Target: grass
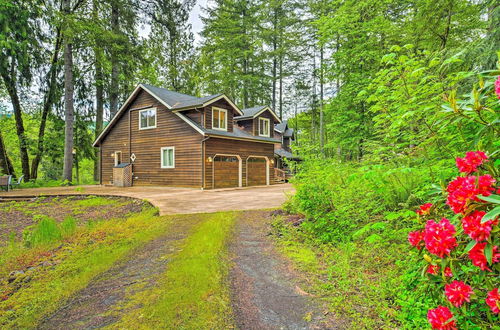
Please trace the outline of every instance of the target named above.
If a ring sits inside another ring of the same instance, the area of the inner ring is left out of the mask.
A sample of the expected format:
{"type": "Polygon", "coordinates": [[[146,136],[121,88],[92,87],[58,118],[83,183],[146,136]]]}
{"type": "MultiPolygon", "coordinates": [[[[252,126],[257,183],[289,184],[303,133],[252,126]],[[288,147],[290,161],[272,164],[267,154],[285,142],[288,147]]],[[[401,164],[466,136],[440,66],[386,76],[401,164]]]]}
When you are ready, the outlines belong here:
{"type": "Polygon", "coordinates": [[[115,200],[109,198],[97,196],[90,196],[86,199],[84,199],[76,201],[74,205],[85,208],[91,207],[95,207],[109,205],[117,204],[118,202],[119,201],[115,200]]]}
{"type": "Polygon", "coordinates": [[[386,239],[387,244],[378,242],[372,243],[362,240],[335,245],[329,244],[318,244],[304,233],[300,228],[285,224],[280,216],[276,218],[275,225],[275,230],[280,233],[276,237],[277,246],[284,256],[288,257],[303,276],[302,281],[304,290],[322,299],[330,312],[347,324],[350,329],[372,328],[383,329],[399,328],[400,324],[397,320],[398,307],[394,300],[399,283],[394,283],[400,271],[395,261],[401,252],[401,244],[386,239]]]}
{"type": "Polygon", "coordinates": [[[174,255],[157,287],[139,293],[131,297],[128,306],[140,305],[144,306],[124,314],[120,322],[114,324],[112,328],[134,328],[205,329],[221,329],[234,328],[231,308],[229,291],[227,283],[228,267],[226,244],[232,230],[236,215],[232,212],[206,214],[206,220],[183,242],[180,252],[174,255]]]}
{"type": "Polygon", "coordinates": [[[117,219],[100,222],[92,222],[83,227],[77,228],[71,236],[66,237],[63,244],[57,241],[30,248],[13,244],[3,250],[0,265],[0,278],[5,278],[10,271],[38,265],[45,260],[49,260],[55,266],[49,267],[38,267],[37,271],[17,279],[12,285],[0,284],[0,328],[30,328],[36,326],[44,316],[53,312],[70,296],[86,286],[95,276],[107,270],[118,260],[122,259],[132,250],[162,234],[170,226],[174,223],[174,217],[156,217],[156,209],[148,208],[141,213],[126,219],[117,219]],[[22,287],[18,291],[14,291],[17,282],[22,287]],[[29,285],[23,285],[29,275],[29,285]]]}

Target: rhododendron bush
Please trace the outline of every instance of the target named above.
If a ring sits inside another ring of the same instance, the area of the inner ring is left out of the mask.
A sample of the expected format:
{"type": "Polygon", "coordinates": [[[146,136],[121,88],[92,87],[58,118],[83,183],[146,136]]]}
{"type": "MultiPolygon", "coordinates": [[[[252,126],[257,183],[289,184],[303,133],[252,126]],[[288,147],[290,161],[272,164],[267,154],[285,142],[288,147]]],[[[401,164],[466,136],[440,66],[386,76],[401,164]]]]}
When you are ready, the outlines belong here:
{"type": "Polygon", "coordinates": [[[420,228],[409,233],[408,240],[417,253],[418,261],[422,264],[421,285],[428,286],[426,291],[435,303],[435,307],[428,310],[427,315],[428,321],[433,329],[456,329],[462,326],[466,328],[471,326],[484,328],[500,324],[500,296],[499,292],[500,282],[500,190],[498,182],[498,170],[488,155],[481,151],[470,151],[460,158],[455,159],[460,174],[448,184],[444,192],[444,199],[420,206],[416,211],[417,217],[420,228]]]}

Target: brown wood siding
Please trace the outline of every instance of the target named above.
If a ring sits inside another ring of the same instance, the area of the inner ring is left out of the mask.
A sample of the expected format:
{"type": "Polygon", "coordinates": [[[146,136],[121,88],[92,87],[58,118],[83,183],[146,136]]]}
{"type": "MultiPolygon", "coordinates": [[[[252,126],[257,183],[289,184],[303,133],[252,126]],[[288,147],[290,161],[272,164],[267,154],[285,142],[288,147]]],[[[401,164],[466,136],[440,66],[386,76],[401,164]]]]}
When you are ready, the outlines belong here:
{"type": "Polygon", "coordinates": [[[182,114],[183,114],[198,124],[202,125],[202,110],[193,110],[195,109],[191,110],[183,111],[182,114]]]}
{"type": "Polygon", "coordinates": [[[270,119],[270,133],[271,137],[273,136],[272,129],[273,131],[274,127],[275,120],[271,113],[267,110],[255,118],[253,120],[254,133],[252,133],[256,136],[259,136],[259,118],[265,118],[270,119]]]}
{"type": "Polygon", "coordinates": [[[176,115],[165,108],[161,103],[144,91],[141,91],[122,116],[101,143],[103,155],[102,162],[103,184],[112,183],[112,170],[114,166],[114,158],[110,155],[116,151],[121,151],[124,162],[129,162],[131,153],[135,153],[136,159],[133,167],[134,185],[164,185],[194,187],[201,187],[201,144],[202,136],[176,115]],[[139,114],[138,109],[152,106],[157,108],[157,127],[152,129],[139,130],[139,114]],[[163,169],[160,164],[162,147],[175,147],[175,169],[163,169]],[[131,141],[129,145],[129,115],[130,113],[131,141]]]}
{"type": "Polygon", "coordinates": [[[204,108],[205,126],[206,128],[211,129],[212,129],[212,107],[216,107],[228,110],[227,114],[228,116],[227,121],[227,129],[228,133],[233,131],[234,114],[234,110],[232,106],[224,100],[220,100],[216,102],[215,102],[204,108]]]}
{"type": "Polygon", "coordinates": [[[254,135],[254,130],[253,128],[254,126],[252,118],[247,120],[243,120],[239,121],[236,123],[235,124],[241,128],[243,130],[253,135],[254,135]]]}
{"type": "Polygon", "coordinates": [[[238,187],[239,183],[239,160],[235,157],[231,157],[219,156],[214,158],[213,165],[214,188],[219,188],[238,187]]]}
{"type": "Polygon", "coordinates": [[[247,174],[248,186],[262,185],[266,185],[266,161],[262,158],[257,158],[251,157],[247,159],[247,174]]]}
{"type": "MultiPolygon", "coordinates": [[[[213,162],[207,162],[208,157],[213,157],[217,154],[228,154],[241,156],[242,161],[242,186],[247,186],[246,177],[246,161],[249,156],[267,156],[270,161],[274,158],[274,144],[229,139],[217,138],[212,137],[205,142],[205,188],[210,189],[213,187],[212,177],[213,171],[213,162]]],[[[273,184],[274,180],[274,165],[270,162],[270,183],[273,184]]]]}

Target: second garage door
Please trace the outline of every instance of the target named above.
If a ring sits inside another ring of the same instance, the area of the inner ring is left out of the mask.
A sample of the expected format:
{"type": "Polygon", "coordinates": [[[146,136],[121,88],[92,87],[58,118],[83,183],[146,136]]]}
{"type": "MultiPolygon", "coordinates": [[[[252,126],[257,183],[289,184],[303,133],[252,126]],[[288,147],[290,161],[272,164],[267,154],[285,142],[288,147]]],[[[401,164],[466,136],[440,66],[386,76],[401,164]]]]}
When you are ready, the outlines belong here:
{"type": "Polygon", "coordinates": [[[266,159],[258,157],[251,157],[247,159],[247,186],[263,185],[267,185],[267,163],[266,159]]]}
{"type": "Polygon", "coordinates": [[[214,188],[220,188],[239,187],[239,159],[234,156],[215,156],[214,159],[214,188]]]}

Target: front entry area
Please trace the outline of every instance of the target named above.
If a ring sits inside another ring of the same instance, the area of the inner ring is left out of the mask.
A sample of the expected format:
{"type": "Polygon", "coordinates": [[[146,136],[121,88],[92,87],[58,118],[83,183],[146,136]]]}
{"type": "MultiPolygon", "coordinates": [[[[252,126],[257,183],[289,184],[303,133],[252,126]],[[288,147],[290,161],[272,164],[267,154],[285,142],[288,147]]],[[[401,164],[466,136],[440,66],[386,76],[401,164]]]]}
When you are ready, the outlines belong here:
{"type": "Polygon", "coordinates": [[[247,165],[247,186],[265,185],[269,184],[268,178],[269,178],[268,162],[265,157],[261,157],[249,156],[246,163],[247,165]]]}
{"type": "Polygon", "coordinates": [[[213,159],[213,182],[214,188],[222,188],[239,187],[240,185],[241,160],[237,156],[223,155],[216,155],[213,159]]]}

